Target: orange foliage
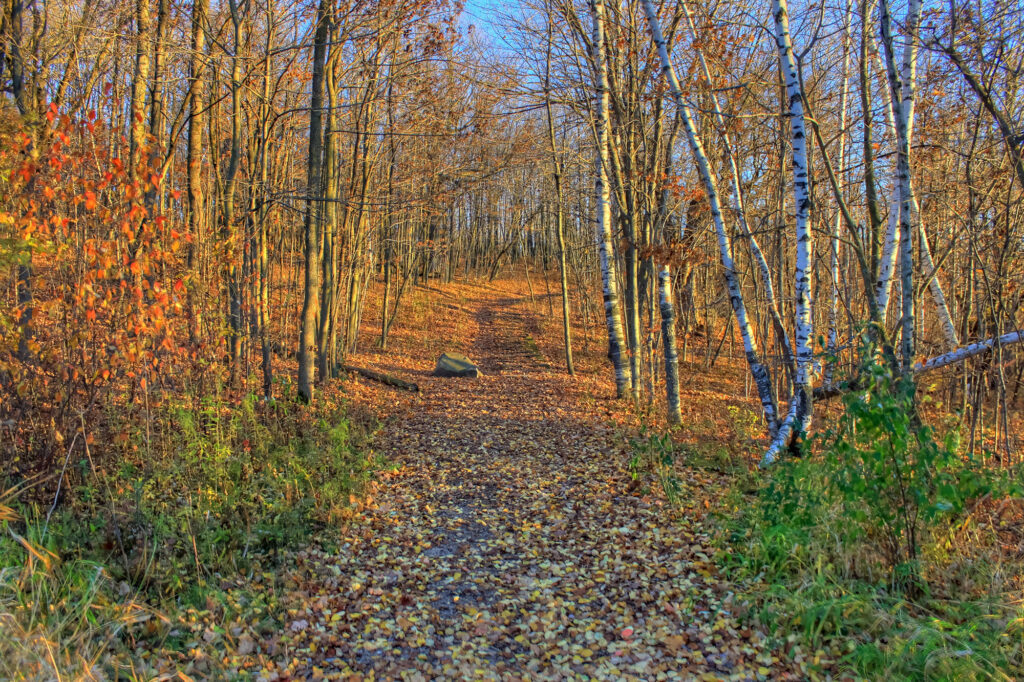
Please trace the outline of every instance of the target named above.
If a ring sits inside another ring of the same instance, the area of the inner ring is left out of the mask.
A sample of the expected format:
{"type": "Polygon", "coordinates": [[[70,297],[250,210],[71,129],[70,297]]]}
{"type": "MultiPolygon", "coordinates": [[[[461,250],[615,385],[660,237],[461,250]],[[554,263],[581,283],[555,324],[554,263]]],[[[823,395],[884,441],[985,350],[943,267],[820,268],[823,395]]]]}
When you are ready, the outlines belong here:
{"type": "Polygon", "coordinates": [[[1,144],[0,165],[4,172],[5,199],[0,208],[0,222],[6,230],[0,266],[20,273],[19,291],[30,290],[30,298],[6,313],[5,338],[0,350],[0,377],[5,389],[0,395],[0,413],[15,435],[2,446],[15,474],[48,473],[66,433],[74,432],[94,409],[120,394],[130,404],[142,399],[154,376],[162,371],[177,350],[170,318],[181,313],[183,288],[176,272],[182,240],[167,217],[157,214],[154,183],[159,177],[144,163],[134,173],[111,154],[105,130],[92,111],[84,121],[73,121],[52,106],[46,112],[46,123],[36,128],[24,125],[1,144]]]}

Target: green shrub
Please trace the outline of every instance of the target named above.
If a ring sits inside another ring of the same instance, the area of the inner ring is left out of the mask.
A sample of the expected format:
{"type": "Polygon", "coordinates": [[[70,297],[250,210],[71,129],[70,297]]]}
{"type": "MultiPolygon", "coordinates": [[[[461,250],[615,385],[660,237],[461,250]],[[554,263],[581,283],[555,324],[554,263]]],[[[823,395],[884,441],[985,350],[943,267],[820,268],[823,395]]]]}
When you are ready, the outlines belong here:
{"type": "MultiPolygon", "coordinates": [[[[843,414],[803,458],[780,462],[769,470],[752,496],[733,490],[733,512],[725,521],[723,562],[751,590],[754,617],[778,637],[799,649],[803,661],[819,660],[807,670],[820,673],[836,668],[872,679],[1012,679],[1024,674],[1021,607],[999,590],[998,567],[962,547],[949,550],[952,529],[972,523],[967,512],[975,499],[1019,496],[1022,490],[1008,475],[985,469],[958,451],[954,433],[942,439],[917,416],[912,384],[893,378],[885,368],[871,363],[863,368],[862,388],[845,396],[843,414]],[[972,583],[992,588],[965,594],[949,584],[952,560],[974,576],[972,583]]],[[[992,529],[978,533],[995,546],[992,529]]]]}
{"type": "Polygon", "coordinates": [[[99,486],[86,475],[81,478],[89,483],[76,490],[77,504],[55,517],[56,547],[71,548],[88,539],[87,555],[111,560],[111,567],[132,583],[173,595],[195,581],[216,573],[242,571],[254,554],[296,546],[306,541],[311,532],[339,519],[381,464],[364,443],[353,443],[348,420],[340,410],[304,425],[293,419],[288,402],[262,403],[250,396],[233,409],[207,399],[194,408],[173,407],[166,416],[166,451],[148,458],[126,460],[99,486]]]}
{"type": "MultiPolygon", "coordinates": [[[[165,598],[218,574],[228,576],[245,571],[253,557],[306,543],[312,532],[337,522],[348,513],[381,465],[361,431],[353,437],[352,426],[341,408],[323,408],[316,416],[285,401],[268,402],[249,397],[232,407],[216,399],[204,399],[191,406],[174,405],[154,417],[149,429],[137,428],[118,453],[105,446],[103,457],[84,456],[69,467],[66,493],[50,518],[42,544],[56,556],[95,561],[107,566],[113,577],[165,598]]],[[[21,510],[26,518],[43,518],[49,506],[25,501],[21,510]]]]}
{"type": "Polygon", "coordinates": [[[351,423],[343,409],[322,400],[316,413],[286,401],[268,402],[249,397],[234,406],[213,398],[162,409],[148,423],[127,428],[118,452],[111,441],[69,462],[64,492],[51,514],[52,497],[42,503],[39,496],[0,496],[0,679],[57,679],[56,672],[77,679],[93,673],[111,679],[149,679],[159,675],[135,654],[139,637],[166,662],[187,650],[199,635],[222,632],[228,622],[259,622],[275,628],[278,583],[273,579],[279,550],[333,539],[320,531],[347,518],[383,463],[369,447],[367,432],[351,423]],[[249,578],[264,581],[254,588],[249,578]]]}
{"type": "Polygon", "coordinates": [[[966,501],[994,492],[999,480],[958,454],[955,433],[939,441],[930,427],[920,423],[915,402],[915,388],[912,381],[893,378],[887,367],[870,363],[863,370],[866,387],[844,397],[845,410],[836,428],[825,435],[826,469],[829,478],[827,494],[839,502],[853,534],[864,536],[850,538],[878,548],[890,572],[892,588],[916,591],[922,588],[918,563],[921,544],[928,541],[936,529],[963,511],[966,501]]]}

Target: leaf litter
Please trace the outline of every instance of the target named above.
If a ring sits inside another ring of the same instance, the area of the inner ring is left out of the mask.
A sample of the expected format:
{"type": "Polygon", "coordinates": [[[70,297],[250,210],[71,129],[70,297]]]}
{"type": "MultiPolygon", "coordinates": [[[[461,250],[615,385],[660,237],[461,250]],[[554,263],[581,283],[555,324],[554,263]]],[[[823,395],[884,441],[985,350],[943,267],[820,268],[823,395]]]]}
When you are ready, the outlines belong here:
{"type": "Polygon", "coordinates": [[[538,314],[523,298],[475,287],[457,325],[459,334],[420,345],[362,359],[392,363],[382,369],[416,372],[424,393],[401,404],[392,392],[354,384],[354,400],[366,399],[392,415],[376,446],[396,465],[336,549],[308,548],[289,557],[282,578],[290,589],[282,598],[286,626],[257,643],[247,639],[239,646],[240,664],[264,679],[408,679],[547,680],[551,679],[724,680],[798,679],[761,631],[740,621],[737,596],[705,551],[711,541],[702,523],[708,493],[718,482],[698,471],[686,471],[681,512],[671,512],[658,497],[631,487],[623,437],[605,416],[623,408],[609,399],[608,381],[592,370],[572,380],[523,341],[538,333],[538,314]],[[479,379],[434,379],[421,369],[438,346],[455,338],[485,374],[479,379]]]}

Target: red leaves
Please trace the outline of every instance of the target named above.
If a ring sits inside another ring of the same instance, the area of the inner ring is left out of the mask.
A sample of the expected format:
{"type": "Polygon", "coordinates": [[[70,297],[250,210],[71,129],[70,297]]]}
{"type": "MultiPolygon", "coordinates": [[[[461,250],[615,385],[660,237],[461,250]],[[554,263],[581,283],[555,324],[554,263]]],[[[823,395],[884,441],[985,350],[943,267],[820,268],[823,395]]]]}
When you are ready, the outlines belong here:
{"type": "Polygon", "coordinates": [[[97,199],[95,193],[91,191],[86,191],[84,194],[84,202],[86,210],[92,211],[96,208],[97,204],[97,199]]]}

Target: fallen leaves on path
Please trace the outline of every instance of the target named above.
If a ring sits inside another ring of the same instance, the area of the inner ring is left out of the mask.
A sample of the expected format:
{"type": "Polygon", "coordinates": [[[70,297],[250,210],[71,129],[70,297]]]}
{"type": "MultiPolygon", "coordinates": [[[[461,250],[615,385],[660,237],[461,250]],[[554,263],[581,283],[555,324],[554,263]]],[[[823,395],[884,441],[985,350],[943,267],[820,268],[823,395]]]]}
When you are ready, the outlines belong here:
{"type": "Polygon", "coordinates": [[[781,679],[788,676],[761,634],[738,623],[732,587],[718,576],[701,523],[700,491],[716,483],[691,471],[682,497],[695,501],[679,513],[670,513],[657,497],[631,491],[622,439],[603,418],[609,387],[596,374],[571,380],[538,355],[537,345],[524,343],[535,334],[536,316],[521,298],[478,289],[459,312],[465,347],[453,347],[480,363],[485,376],[475,380],[416,378],[425,389],[387,425],[378,446],[399,469],[382,483],[375,500],[334,551],[308,550],[295,554],[282,577],[288,587],[285,629],[259,643],[240,642],[265,679],[781,679]]]}

